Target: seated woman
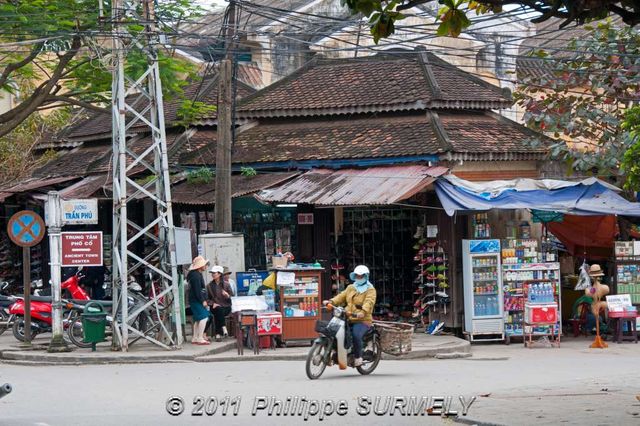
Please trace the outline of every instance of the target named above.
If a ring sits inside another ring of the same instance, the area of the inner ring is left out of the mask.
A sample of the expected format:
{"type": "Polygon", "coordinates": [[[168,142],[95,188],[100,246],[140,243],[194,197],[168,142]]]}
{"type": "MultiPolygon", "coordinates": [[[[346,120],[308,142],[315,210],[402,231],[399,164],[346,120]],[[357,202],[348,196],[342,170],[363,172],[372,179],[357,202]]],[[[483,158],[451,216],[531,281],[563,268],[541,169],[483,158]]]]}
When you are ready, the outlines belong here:
{"type": "Polygon", "coordinates": [[[213,280],[207,284],[207,291],[209,298],[208,302],[214,318],[216,339],[217,342],[221,341],[221,336],[228,336],[228,332],[225,323],[225,317],[231,313],[231,297],[235,295],[228,282],[225,282],[223,275],[224,271],[224,267],[216,265],[211,268],[210,272],[213,280]]]}

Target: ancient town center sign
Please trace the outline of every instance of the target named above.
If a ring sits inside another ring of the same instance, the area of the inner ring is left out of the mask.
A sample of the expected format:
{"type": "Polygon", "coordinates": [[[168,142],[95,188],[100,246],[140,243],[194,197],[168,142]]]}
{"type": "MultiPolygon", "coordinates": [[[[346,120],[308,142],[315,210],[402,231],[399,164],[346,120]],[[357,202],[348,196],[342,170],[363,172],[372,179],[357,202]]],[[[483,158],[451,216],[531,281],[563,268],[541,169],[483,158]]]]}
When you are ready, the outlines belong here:
{"type": "Polygon", "coordinates": [[[102,266],[103,262],[102,232],[61,232],[62,240],[62,267],[75,266],[102,266]]]}

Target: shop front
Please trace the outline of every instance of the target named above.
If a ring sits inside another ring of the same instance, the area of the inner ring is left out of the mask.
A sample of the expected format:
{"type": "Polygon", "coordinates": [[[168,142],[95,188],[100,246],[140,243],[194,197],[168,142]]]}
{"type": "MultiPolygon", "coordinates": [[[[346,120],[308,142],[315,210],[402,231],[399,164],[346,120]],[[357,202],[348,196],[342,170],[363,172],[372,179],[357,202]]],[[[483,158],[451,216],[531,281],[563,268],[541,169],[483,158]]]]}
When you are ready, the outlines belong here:
{"type": "Polygon", "coordinates": [[[563,324],[573,331],[575,325],[589,332],[597,319],[588,324],[588,315],[594,298],[585,293],[590,285],[576,286],[576,274],[583,262],[601,265],[609,279],[610,295],[628,294],[631,306],[634,302],[635,283],[633,242],[618,242],[614,253],[614,242],[618,234],[616,216],[640,217],[640,205],[627,201],[618,194],[619,189],[596,179],[590,179],[579,182],[522,179],[517,181],[500,181],[481,183],[468,182],[450,175],[436,183],[436,192],[448,214],[466,213],[469,218],[468,239],[462,239],[463,255],[465,335],[471,340],[503,340],[509,342],[515,337],[527,339],[546,337],[546,341],[559,344],[563,324]],[[615,282],[624,282],[622,289],[615,282]]]}
{"type": "MultiPolygon", "coordinates": [[[[374,318],[379,320],[408,322],[425,325],[437,317],[453,325],[456,321],[454,295],[457,289],[449,288],[455,280],[448,278],[456,274],[455,261],[456,252],[452,240],[456,223],[443,212],[430,186],[438,176],[446,172],[446,167],[408,166],[373,167],[365,169],[312,170],[282,185],[255,194],[262,202],[274,204],[289,203],[307,206],[313,218],[322,217],[329,220],[315,221],[309,234],[316,238],[299,239],[299,251],[313,253],[312,258],[325,265],[332,272],[324,287],[324,299],[333,296],[349,284],[348,277],[350,271],[359,264],[367,265],[371,272],[370,279],[377,291],[377,300],[374,318]],[[435,283],[433,287],[426,286],[429,277],[435,283]],[[433,249],[433,255],[428,255],[427,246],[433,249]]],[[[301,233],[307,228],[299,225],[301,233]]]]}

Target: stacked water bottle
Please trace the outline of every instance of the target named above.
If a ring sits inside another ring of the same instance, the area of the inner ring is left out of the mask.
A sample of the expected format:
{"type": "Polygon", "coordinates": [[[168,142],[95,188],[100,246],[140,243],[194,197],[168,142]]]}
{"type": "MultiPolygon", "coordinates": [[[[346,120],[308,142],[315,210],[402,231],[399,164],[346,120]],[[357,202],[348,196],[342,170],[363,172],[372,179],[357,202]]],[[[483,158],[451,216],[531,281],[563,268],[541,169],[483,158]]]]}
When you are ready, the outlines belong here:
{"type": "Polygon", "coordinates": [[[530,286],[528,294],[528,302],[533,303],[555,303],[554,290],[552,283],[538,283],[530,286]]]}
{"type": "Polygon", "coordinates": [[[480,316],[499,315],[499,299],[496,297],[489,297],[484,300],[476,300],[474,304],[474,316],[480,316]]]}

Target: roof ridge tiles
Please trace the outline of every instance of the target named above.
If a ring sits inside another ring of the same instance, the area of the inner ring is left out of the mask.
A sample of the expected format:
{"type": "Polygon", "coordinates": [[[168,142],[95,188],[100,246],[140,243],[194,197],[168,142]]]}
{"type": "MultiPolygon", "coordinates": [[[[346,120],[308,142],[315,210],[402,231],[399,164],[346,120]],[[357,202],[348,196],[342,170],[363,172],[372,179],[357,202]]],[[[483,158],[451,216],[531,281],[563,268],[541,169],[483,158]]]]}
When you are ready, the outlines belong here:
{"type": "Polygon", "coordinates": [[[433,127],[436,136],[442,147],[445,152],[451,152],[455,151],[454,147],[446,131],[439,118],[439,115],[434,111],[428,109],[427,115],[433,127]]]}
{"type": "Polygon", "coordinates": [[[426,81],[432,93],[434,100],[442,100],[442,94],[441,89],[431,67],[427,53],[425,47],[421,47],[417,49],[418,53],[419,62],[424,73],[426,81]]]}

